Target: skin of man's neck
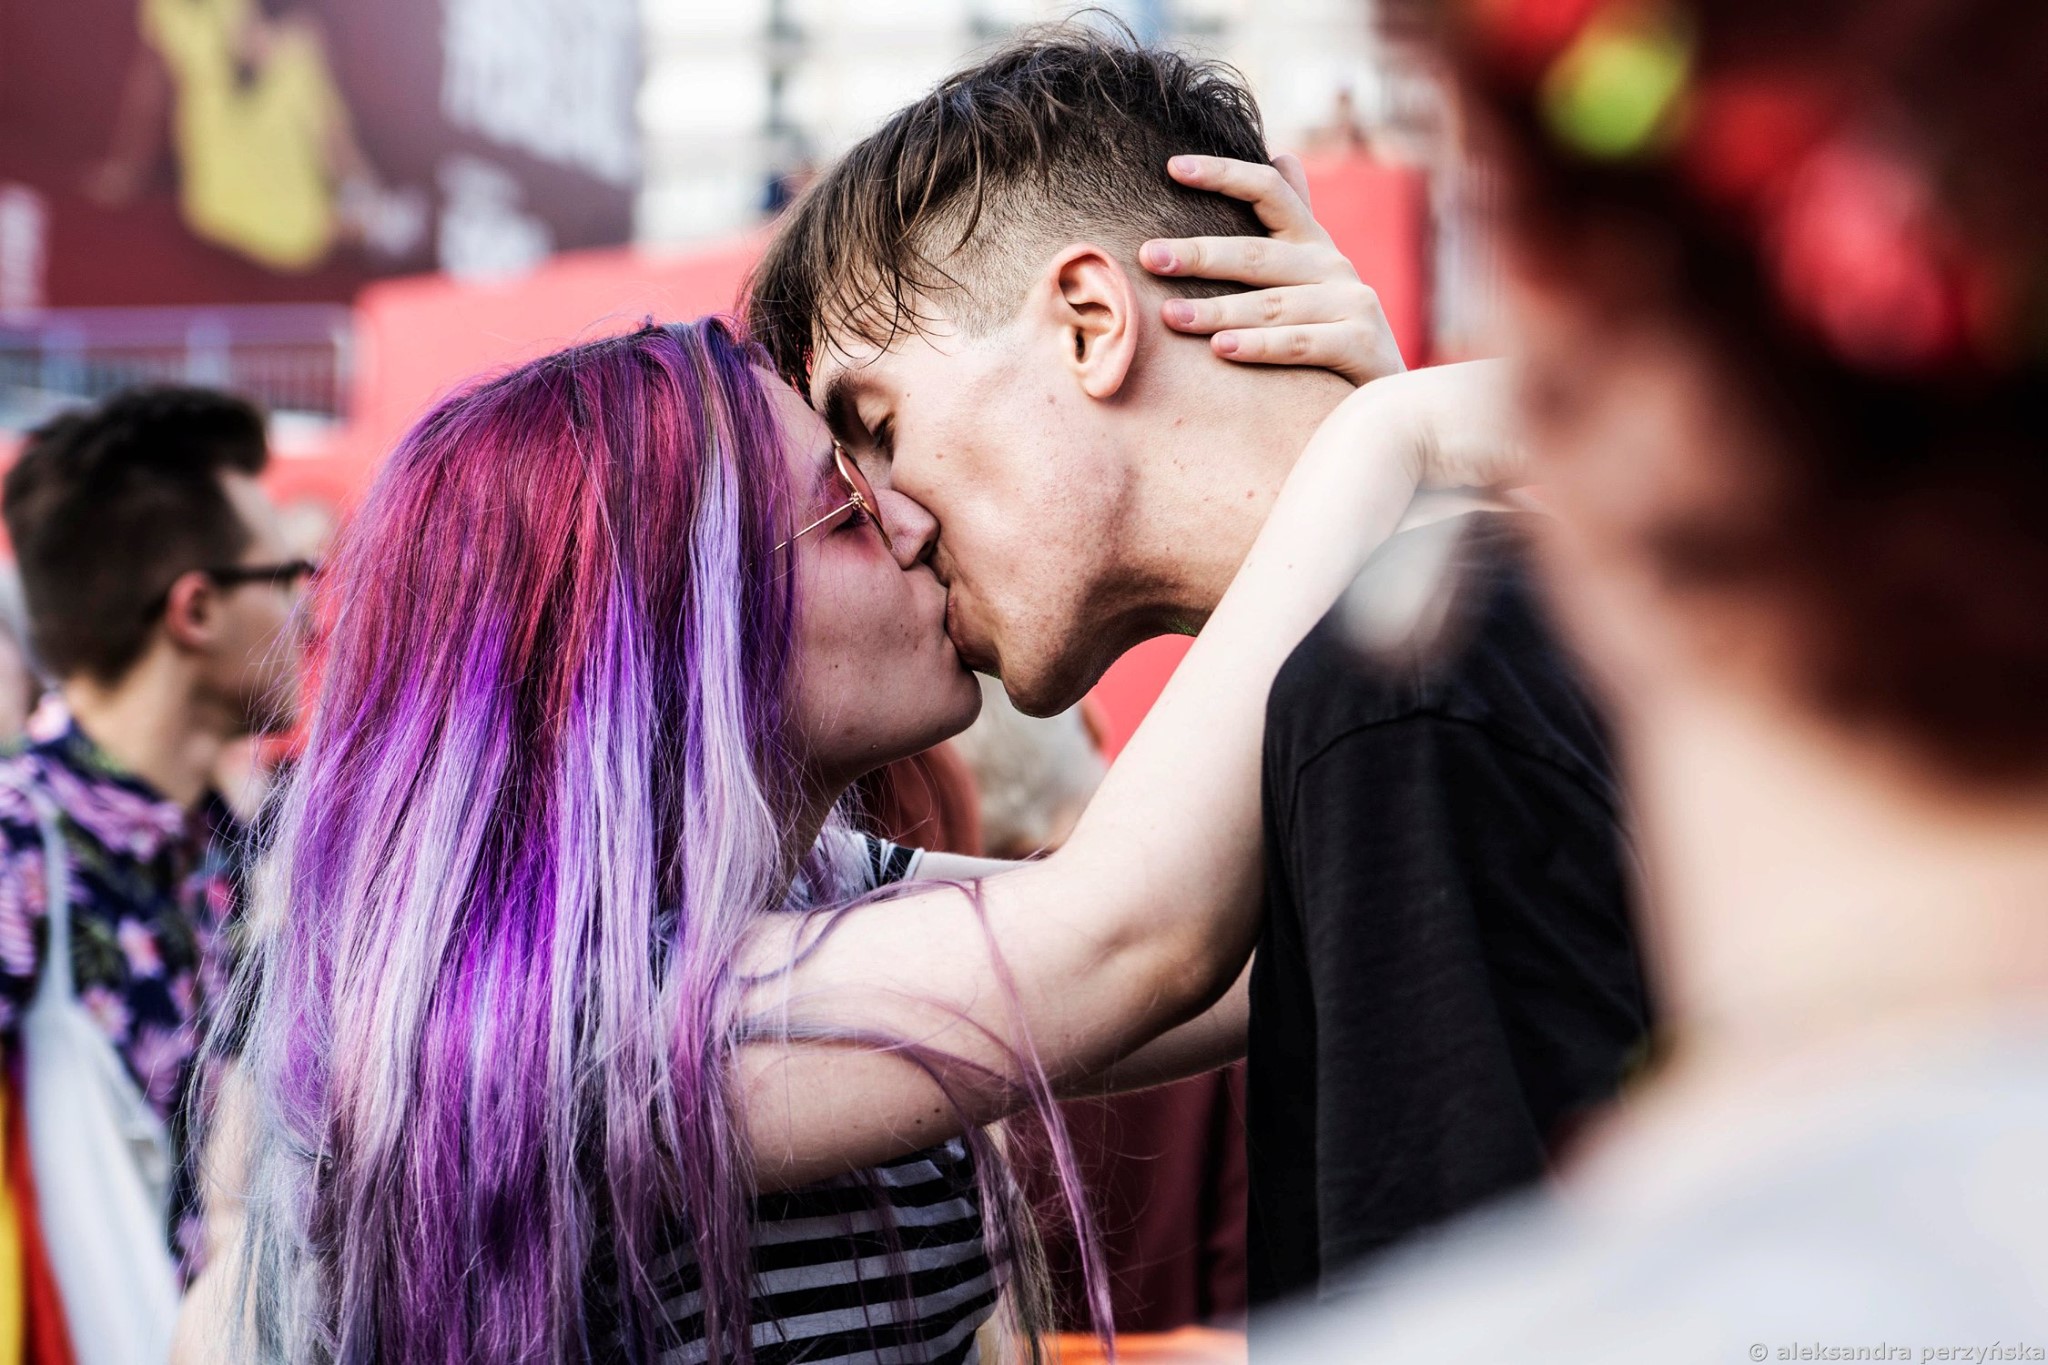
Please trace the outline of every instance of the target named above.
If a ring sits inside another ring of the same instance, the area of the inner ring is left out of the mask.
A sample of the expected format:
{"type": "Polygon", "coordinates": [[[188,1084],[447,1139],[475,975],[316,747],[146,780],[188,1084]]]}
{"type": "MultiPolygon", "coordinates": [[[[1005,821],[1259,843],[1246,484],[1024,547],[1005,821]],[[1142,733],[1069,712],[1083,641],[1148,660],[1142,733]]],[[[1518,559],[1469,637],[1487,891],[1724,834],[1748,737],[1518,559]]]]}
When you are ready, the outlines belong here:
{"type": "Polygon", "coordinates": [[[1323,421],[1355,388],[1329,371],[1235,365],[1205,354],[1159,378],[1144,417],[1149,424],[1141,451],[1136,513],[1131,519],[1125,570],[1131,580],[1152,585],[1153,614],[1178,632],[1199,630],[1240,568],[1297,458],[1323,421]]]}
{"type": "Polygon", "coordinates": [[[189,809],[196,808],[211,784],[212,774],[226,747],[243,733],[218,706],[203,696],[192,666],[158,642],[117,683],[109,685],[81,676],[66,680],[59,689],[67,708],[81,730],[118,765],[139,777],[165,797],[189,809]]]}

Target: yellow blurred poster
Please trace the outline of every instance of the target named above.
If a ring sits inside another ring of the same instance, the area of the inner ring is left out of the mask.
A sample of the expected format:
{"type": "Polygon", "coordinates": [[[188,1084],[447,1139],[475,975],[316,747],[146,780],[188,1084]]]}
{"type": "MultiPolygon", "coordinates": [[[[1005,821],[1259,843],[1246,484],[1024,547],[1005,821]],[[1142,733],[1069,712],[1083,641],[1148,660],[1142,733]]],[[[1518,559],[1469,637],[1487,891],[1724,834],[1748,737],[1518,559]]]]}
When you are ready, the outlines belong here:
{"type": "Polygon", "coordinates": [[[638,163],[639,7],[631,0],[44,0],[0,0],[0,287],[0,312],[79,305],[343,300],[374,276],[442,268],[470,274],[515,270],[552,250],[619,243],[629,236],[638,163]]]}

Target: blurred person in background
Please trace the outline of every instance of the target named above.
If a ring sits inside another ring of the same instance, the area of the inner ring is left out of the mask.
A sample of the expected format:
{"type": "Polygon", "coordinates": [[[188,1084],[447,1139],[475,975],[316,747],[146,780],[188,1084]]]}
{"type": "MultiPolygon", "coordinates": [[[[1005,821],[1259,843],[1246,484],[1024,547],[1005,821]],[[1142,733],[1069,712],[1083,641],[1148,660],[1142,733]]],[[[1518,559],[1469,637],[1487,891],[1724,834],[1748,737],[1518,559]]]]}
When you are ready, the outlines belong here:
{"type": "Polygon", "coordinates": [[[971,770],[979,800],[984,849],[991,858],[1026,860],[1059,847],[1092,797],[1108,766],[1086,702],[1052,717],[1030,717],[1011,704],[998,679],[980,677],[983,705],[977,721],[951,744],[971,770]]]}
{"type": "Polygon", "coordinates": [[[1587,1141],[1554,1193],[1447,1239],[1290,1358],[1419,1362],[2041,1358],[2048,1337],[2048,709],[2048,9],[1993,0],[1719,0],[1553,5],[1512,1],[1445,6],[1471,116],[1503,179],[1509,323],[1522,370],[1521,422],[1555,518],[1538,535],[1546,586],[1608,694],[1647,868],[1647,936],[1671,1045],[1654,1079],[1587,1141]]]}
{"type": "MultiPolygon", "coordinates": [[[[1246,1303],[1243,1072],[1241,1065],[1128,1094],[1067,1101],[1063,1115],[1097,1226],[1116,1330],[1120,1334],[1169,1332],[1192,1325],[1241,1326],[1246,1303]]],[[[951,743],[975,775],[987,852],[995,857],[1020,861],[1058,849],[1083,813],[1108,768],[1086,703],[1052,717],[1029,717],[1012,706],[998,681],[983,676],[983,707],[974,725],[951,743]]],[[[1047,1228],[1045,1246],[1059,1324],[1068,1332],[1091,1327],[1083,1262],[1071,1227],[1047,1228]]],[[[1058,1189],[1044,1145],[1025,1134],[1016,1148],[1030,1190],[1046,1206],[1058,1189]]]]}
{"type": "MultiPolygon", "coordinates": [[[[304,738],[304,717],[302,713],[291,726],[254,733],[224,748],[212,774],[213,787],[240,820],[253,825],[261,816],[304,738]]],[[[339,526],[335,509],[323,499],[302,496],[278,508],[281,543],[287,556],[317,565],[325,558],[339,526]]],[[[308,693],[317,687],[317,679],[302,674],[299,687],[308,693]]]]}
{"type": "Polygon", "coordinates": [[[167,1293],[175,1301],[174,1256],[193,1250],[186,1111],[198,1038],[226,973],[219,943],[237,909],[245,830],[209,786],[219,755],[241,737],[288,725],[295,707],[297,591],[311,566],[284,553],[275,510],[258,481],[267,460],[264,420],[246,401],[202,388],[148,388],[120,394],[93,410],[61,416],[30,435],[4,481],[4,518],[18,561],[35,650],[56,680],[65,718],[55,735],[34,739],[0,767],[0,1025],[25,1068],[24,1106],[41,1219],[80,1360],[95,1363],[168,1349],[167,1293]],[[120,1131],[102,1148],[73,1101],[119,1118],[120,1131]],[[40,1049],[62,1045],[70,1070],[52,1075],[40,1049]],[[49,1020],[85,1018],[84,1041],[49,1020]],[[68,922],[63,940],[51,942],[53,914],[68,922]],[[68,974],[71,999],[49,994],[68,974]]]}
{"type": "Polygon", "coordinates": [[[427,233],[427,205],[417,188],[387,189],[358,140],[346,98],[334,77],[316,7],[301,0],[140,0],[137,23],[141,38],[123,85],[108,155],[88,178],[87,191],[108,206],[126,206],[147,191],[167,147],[176,154],[178,203],[187,226],[202,239],[278,271],[299,272],[319,267],[339,245],[359,246],[387,260],[402,259],[420,247],[427,233]]]}
{"type": "Polygon", "coordinates": [[[891,763],[860,778],[849,792],[860,826],[870,832],[907,847],[979,857],[985,849],[975,777],[955,745],[949,742],[891,763]]]}
{"type": "MultiPolygon", "coordinates": [[[[1360,422],[1402,422],[1401,358],[1375,301],[1309,214],[1297,163],[1269,166],[1257,105],[1233,72],[1076,25],[1023,38],[949,79],[848,152],[788,212],[750,288],[749,322],[877,486],[919,505],[937,524],[932,566],[948,587],[950,631],[970,666],[999,676],[1019,709],[1045,715],[1073,704],[1120,654],[1150,636],[1200,630],[1250,546],[1308,431],[1345,403],[1361,404],[1360,422]]],[[[1605,736],[1570,659],[1527,586],[1524,517],[1454,505],[1417,508],[1410,524],[1469,511],[1466,633],[1430,660],[1362,669],[1335,619],[1313,631],[1281,673],[1265,713],[1265,924],[1254,966],[1213,1010],[1117,1069],[1126,1087],[1203,1073],[1249,1053],[1250,1291],[1254,1301],[1340,1289],[1353,1266],[1413,1232],[1541,1177],[1580,1116],[1613,1097],[1644,1040],[1648,1009],[1628,912],[1623,840],[1605,736]]],[[[1491,400],[1468,389],[1460,402],[1476,416],[1491,400]]]]}

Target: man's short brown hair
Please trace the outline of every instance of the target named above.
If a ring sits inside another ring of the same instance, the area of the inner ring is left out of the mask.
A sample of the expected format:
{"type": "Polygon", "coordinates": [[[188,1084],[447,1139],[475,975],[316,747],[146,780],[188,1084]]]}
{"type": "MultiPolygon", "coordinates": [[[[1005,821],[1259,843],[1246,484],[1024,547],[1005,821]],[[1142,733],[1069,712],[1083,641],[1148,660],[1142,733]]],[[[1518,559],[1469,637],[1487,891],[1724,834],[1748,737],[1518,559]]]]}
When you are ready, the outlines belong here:
{"type": "MultiPolygon", "coordinates": [[[[878,346],[923,323],[933,302],[970,333],[984,333],[1014,316],[1035,270],[1064,244],[1087,239],[1133,260],[1139,244],[1152,237],[1265,234],[1254,213],[1243,203],[1182,186],[1168,176],[1165,162],[1179,152],[1264,162],[1267,158],[1260,113],[1241,77],[1228,67],[1071,23],[1034,31],[943,82],[849,151],[796,201],[749,285],[748,324],[786,378],[804,384],[818,337],[840,330],[878,346]]],[[[1163,279],[1161,286],[1188,295],[1227,292],[1236,286],[1163,279]]]]}
{"type": "Polygon", "coordinates": [[[31,434],[4,482],[4,517],[20,570],[35,650],[59,680],[81,675],[106,683],[119,682],[146,647],[162,595],[181,573],[233,564],[246,550],[250,533],[221,483],[225,473],[260,474],[267,461],[264,418],[242,398],[208,389],[167,386],[128,390],[92,410],[63,415],[31,434]]]}

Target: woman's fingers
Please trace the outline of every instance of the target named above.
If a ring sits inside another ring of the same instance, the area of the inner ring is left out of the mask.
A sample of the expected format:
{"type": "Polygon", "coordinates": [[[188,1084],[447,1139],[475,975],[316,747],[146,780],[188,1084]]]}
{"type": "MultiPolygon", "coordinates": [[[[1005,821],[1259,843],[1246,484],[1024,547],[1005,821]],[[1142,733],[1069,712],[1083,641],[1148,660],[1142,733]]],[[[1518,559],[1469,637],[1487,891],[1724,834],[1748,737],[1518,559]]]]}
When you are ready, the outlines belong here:
{"type": "Polygon", "coordinates": [[[1306,170],[1300,158],[1291,152],[1282,152],[1273,157],[1273,167],[1299,198],[1304,209],[1312,214],[1313,208],[1306,170]]]}
{"type": "Polygon", "coordinates": [[[1156,275],[1227,280],[1255,286],[1282,286],[1356,276],[1349,263],[1326,241],[1315,245],[1255,237],[1202,237],[1178,239],[1153,239],[1140,247],[1139,262],[1156,275]]]}
{"type": "Polygon", "coordinates": [[[1388,330],[1354,319],[1336,322],[1298,324],[1217,332],[1211,339],[1212,350],[1222,358],[1241,363],[1313,367],[1331,370],[1360,386],[1383,376],[1404,372],[1405,366],[1388,330]]]}
{"type": "Polygon", "coordinates": [[[1293,324],[1333,322],[1384,317],[1373,289],[1355,281],[1295,285],[1202,299],[1172,298],[1162,305],[1163,320],[1175,330],[1201,334],[1232,328],[1262,328],[1293,324]]]}
{"type": "Polygon", "coordinates": [[[1323,367],[1361,384],[1406,368],[1375,292],[1360,281],[1354,268],[1310,212],[1306,175],[1300,160],[1284,153],[1269,164],[1198,155],[1177,155],[1168,161],[1169,174],[1183,185],[1236,198],[1250,204],[1271,236],[1205,237],[1148,240],[1138,251],[1141,266],[1159,276],[1227,281],[1252,287],[1249,291],[1210,299],[1169,298],[1161,307],[1166,325],[1186,333],[1211,334],[1215,354],[1240,362],[1323,367]]]}
{"type": "Polygon", "coordinates": [[[1298,161],[1288,157],[1301,188],[1274,165],[1201,155],[1177,155],[1168,160],[1168,173],[1182,184],[1239,199],[1251,206],[1263,225],[1278,238],[1307,241],[1328,240],[1309,209],[1305,180],[1298,161]]]}

